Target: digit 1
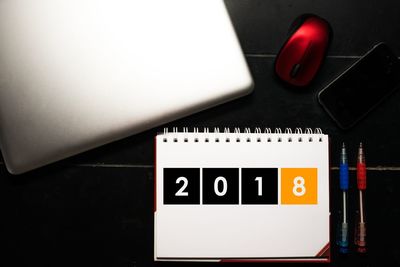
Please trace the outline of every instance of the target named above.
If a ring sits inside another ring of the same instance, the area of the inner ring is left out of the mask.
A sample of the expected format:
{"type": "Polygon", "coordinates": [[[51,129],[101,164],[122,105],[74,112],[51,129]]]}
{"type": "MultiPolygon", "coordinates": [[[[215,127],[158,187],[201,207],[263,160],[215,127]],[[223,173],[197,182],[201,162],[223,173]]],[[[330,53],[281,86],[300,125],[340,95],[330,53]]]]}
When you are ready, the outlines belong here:
{"type": "Polygon", "coordinates": [[[258,196],[262,196],[262,177],[257,177],[256,176],[255,181],[257,181],[258,185],[258,196]]]}

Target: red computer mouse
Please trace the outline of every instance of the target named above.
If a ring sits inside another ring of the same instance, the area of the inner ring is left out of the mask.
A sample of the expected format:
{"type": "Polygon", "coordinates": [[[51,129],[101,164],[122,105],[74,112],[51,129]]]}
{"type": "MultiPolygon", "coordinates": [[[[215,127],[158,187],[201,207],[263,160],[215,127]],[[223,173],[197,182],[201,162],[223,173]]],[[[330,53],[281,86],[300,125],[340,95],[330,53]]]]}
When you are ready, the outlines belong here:
{"type": "Polygon", "coordinates": [[[303,87],[309,85],[315,76],[321,65],[324,59],[332,37],[332,31],[328,22],[322,18],[312,14],[306,14],[297,18],[293,24],[289,32],[289,37],[281,49],[276,58],[275,65],[275,71],[278,77],[287,83],[294,86],[303,87]]]}

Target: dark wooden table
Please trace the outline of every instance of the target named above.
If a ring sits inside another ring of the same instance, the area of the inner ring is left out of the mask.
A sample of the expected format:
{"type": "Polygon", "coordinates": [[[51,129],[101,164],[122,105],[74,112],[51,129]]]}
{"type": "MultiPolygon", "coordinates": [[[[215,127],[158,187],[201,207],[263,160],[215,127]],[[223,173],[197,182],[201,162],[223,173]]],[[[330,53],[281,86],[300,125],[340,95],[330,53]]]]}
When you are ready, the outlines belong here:
{"type": "MultiPolygon", "coordinates": [[[[338,156],[340,144],[344,141],[348,144],[350,165],[354,167],[356,160],[356,147],[360,141],[365,143],[368,168],[368,181],[367,204],[369,251],[367,256],[360,256],[353,252],[347,257],[338,255],[336,247],[332,249],[332,266],[400,266],[400,91],[394,94],[365,119],[349,131],[340,131],[319,105],[316,98],[318,91],[378,42],[385,41],[400,55],[400,2],[396,0],[368,0],[360,1],[338,0],[225,0],[256,84],[254,93],[243,98],[171,123],[166,126],[249,127],[263,126],[274,127],[319,127],[331,136],[331,191],[332,229],[336,226],[335,218],[338,201],[338,156]],[[310,88],[296,90],[284,88],[273,76],[273,64],[275,56],[286,37],[288,27],[295,17],[303,13],[315,13],[330,21],[334,30],[334,39],[323,67],[310,88]]],[[[21,176],[12,176],[7,173],[4,164],[0,164],[0,226],[0,241],[7,248],[0,251],[1,266],[132,266],[177,265],[153,263],[153,136],[165,126],[157,128],[105,146],[21,176]]],[[[219,266],[219,264],[192,264],[178,264],[180,266],[219,266]]],[[[351,169],[352,188],[354,192],[355,170],[351,169]]]]}

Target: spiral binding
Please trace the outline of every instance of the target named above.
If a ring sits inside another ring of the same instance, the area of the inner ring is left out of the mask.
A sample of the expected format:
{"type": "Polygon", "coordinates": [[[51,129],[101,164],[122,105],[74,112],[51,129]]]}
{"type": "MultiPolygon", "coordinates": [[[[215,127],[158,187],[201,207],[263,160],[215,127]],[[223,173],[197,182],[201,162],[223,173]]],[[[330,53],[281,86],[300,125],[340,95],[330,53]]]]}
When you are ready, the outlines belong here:
{"type": "MultiPolygon", "coordinates": [[[[244,128],[243,132],[239,127],[235,127],[232,133],[230,127],[224,127],[222,132],[219,127],[214,127],[211,132],[209,127],[203,127],[201,132],[198,127],[193,127],[191,132],[188,127],[183,127],[181,132],[178,127],[173,127],[171,132],[168,128],[164,128],[163,136],[164,134],[163,142],[168,142],[169,139],[165,136],[172,136],[172,141],[176,143],[179,140],[176,134],[184,134],[183,142],[189,142],[189,134],[196,133],[202,133],[202,140],[207,143],[211,141],[211,136],[216,143],[223,141],[228,142],[235,141],[238,143],[244,141],[247,142],[261,142],[262,140],[261,135],[267,134],[266,142],[272,142],[273,136],[277,142],[282,142],[284,139],[288,142],[292,142],[296,137],[298,142],[312,142],[316,141],[321,142],[323,141],[323,133],[321,128],[305,128],[304,131],[300,128],[295,128],[293,133],[292,128],[286,128],[282,131],[281,127],[273,129],[268,127],[264,128],[256,127],[253,131],[248,127],[244,128]],[[243,140],[243,134],[250,134],[243,140]],[[304,135],[307,135],[307,139],[303,140],[304,135]],[[317,137],[317,140],[313,139],[317,137]],[[233,140],[231,139],[235,136],[233,140]],[[249,136],[254,135],[256,136],[249,136]]],[[[193,138],[192,134],[193,141],[197,143],[201,140],[197,135],[193,138]]]]}

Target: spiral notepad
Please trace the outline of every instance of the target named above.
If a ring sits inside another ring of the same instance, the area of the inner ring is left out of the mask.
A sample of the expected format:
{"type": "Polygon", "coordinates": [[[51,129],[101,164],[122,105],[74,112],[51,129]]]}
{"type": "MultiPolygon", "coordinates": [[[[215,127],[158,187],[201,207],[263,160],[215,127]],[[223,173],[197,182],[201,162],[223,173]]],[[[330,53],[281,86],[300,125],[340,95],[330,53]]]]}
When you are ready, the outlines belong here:
{"type": "Polygon", "coordinates": [[[184,127],[181,132],[176,127],[171,131],[166,130],[156,138],[155,187],[155,260],[222,261],[329,261],[329,161],[328,136],[322,133],[321,129],[273,129],[268,128],[244,129],[195,128],[191,131],[184,127]]]}

